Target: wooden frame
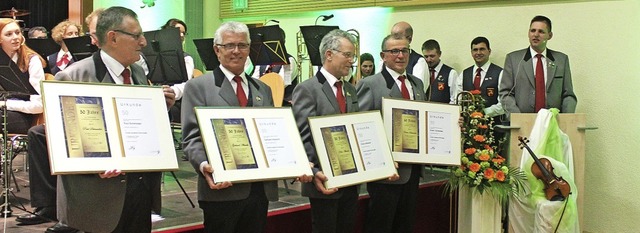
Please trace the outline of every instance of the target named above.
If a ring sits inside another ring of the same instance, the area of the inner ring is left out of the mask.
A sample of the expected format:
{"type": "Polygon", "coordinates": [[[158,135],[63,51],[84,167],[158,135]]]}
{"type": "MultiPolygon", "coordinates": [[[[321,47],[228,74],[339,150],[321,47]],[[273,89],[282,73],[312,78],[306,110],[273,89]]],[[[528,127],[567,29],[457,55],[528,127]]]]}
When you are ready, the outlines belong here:
{"type": "Polygon", "coordinates": [[[205,148],[209,162],[214,170],[213,176],[216,182],[230,181],[235,182],[247,182],[293,178],[304,174],[312,176],[312,174],[303,144],[302,144],[291,108],[244,108],[196,107],[195,110],[205,148]]]}
{"type": "Polygon", "coordinates": [[[451,105],[439,103],[413,101],[387,98],[383,98],[382,103],[382,110],[387,138],[390,144],[395,161],[399,162],[425,164],[460,165],[461,147],[461,134],[458,122],[460,114],[460,107],[456,105],[451,105]]]}
{"type": "Polygon", "coordinates": [[[161,87],[68,82],[44,81],[40,84],[46,119],[46,132],[52,175],[98,173],[113,169],[119,169],[124,172],[157,171],[170,171],[178,169],[178,165],[163,91],[161,87]]]}
{"type": "Polygon", "coordinates": [[[317,153],[324,174],[328,179],[324,184],[326,188],[338,188],[387,178],[397,173],[385,135],[382,119],[379,111],[363,112],[328,116],[310,117],[309,122],[317,153]]]}

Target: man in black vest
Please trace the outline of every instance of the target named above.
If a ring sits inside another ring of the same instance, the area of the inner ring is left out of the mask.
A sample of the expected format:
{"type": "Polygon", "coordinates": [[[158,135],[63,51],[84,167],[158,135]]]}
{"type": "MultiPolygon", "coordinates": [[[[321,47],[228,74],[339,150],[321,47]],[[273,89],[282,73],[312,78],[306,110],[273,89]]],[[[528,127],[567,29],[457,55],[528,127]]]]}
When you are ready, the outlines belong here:
{"type": "Polygon", "coordinates": [[[501,123],[500,117],[505,113],[498,97],[498,91],[500,82],[502,78],[502,68],[488,61],[491,53],[490,44],[487,38],[483,37],[475,37],[471,43],[471,54],[476,64],[466,69],[465,69],[456,81],[456,94],[462,91],[480,90],[482,96],[485,100],[485,107],[484,111],[486,115],[493,117],[497,124],[501,123]]]}
{"type": "MultiPolygon", "coordinates": [[[[428,83],[425,78],[428,78],[427,71],[427,64],[425,59],[418,53],[411,49],[411,54],[410,52],[408,64],[406,68],[406,73],[411,74],[419,78],[424,84],[428,83]]],[[[410,24],[406,22],[402,21],[395,24],[394,25],[391,30],[391,34],[396,34],[405,37],[409,41],[409,45],[412,42],[413,30],[410,24]]]]}
{"type": "Polygon", "coordinates": [[[440,58],[442,53],[439,43],[433,39],[429,39],[423,43],[421,49],[425,59],[429,68],[429,72],[425,75],[428,77],[429,82],[424,84],[427,95],[427,100],[432,101],[446,103],[455,104],[455,85],[458,74],[453,68],[441,62],[440,58]]]}

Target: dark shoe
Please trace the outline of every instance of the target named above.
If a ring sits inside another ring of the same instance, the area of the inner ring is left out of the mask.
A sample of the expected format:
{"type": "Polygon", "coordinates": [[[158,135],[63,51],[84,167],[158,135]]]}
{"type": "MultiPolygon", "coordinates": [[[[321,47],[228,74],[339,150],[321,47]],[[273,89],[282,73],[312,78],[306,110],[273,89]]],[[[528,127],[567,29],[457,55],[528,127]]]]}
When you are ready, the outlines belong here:
{"type": "Polygon", "coordinates": [[[36,209],[35,214],[26,214],[18,216],[16,219],[19,225],[32,225],[44,223],[56,220],[56,212],[55,208],[51,207],[42,207],[36,209]]]}
{"type": "Polygon", "coordinates": [[[46,229],[45,233],[75,233],[79,231],[80,230],[75,229],[70,227],[65,224],[58,222],[53,226],[46,229]]]}

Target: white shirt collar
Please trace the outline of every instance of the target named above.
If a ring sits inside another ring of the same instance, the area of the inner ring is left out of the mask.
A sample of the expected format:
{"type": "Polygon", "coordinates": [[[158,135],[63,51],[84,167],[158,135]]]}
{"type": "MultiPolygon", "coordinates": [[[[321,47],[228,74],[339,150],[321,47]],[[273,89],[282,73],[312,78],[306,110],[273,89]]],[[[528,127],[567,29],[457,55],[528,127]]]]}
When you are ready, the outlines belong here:
{"type": "MultiPolygon", "coordinates": [[[[219,67],[227,79],[231,82],[236,75],[234,74],[230,71],[220,64],[219,67]]],[[[241,74],[242,75],[237,75],[240,76],[242,78],[242,82],[244,83],[248,83],[247,82],[245,75],[241,74]]]]}
{"type": "MultiPolygon", "coordinates": [[[[530,48],[530,52],[533,58],[534,57],[539,53],[537,53],[530,45],[529,50],[530,48]]],[[[540,54],[544,55],[542,56],[545,57],[546,57],[546,53],[547,49],[545,47],[545,51],[544,49],[540,54]]]]}
{"type": "Polygon", "coordinates": [[[338,80],[335,76],[331,74],[323,67],[320,70],[320,71],[329,83],[332,88],[334,85],[338,80]]]}
{"type": "MultiPolygon", "coordinates": [[[[123,79],[121,76],[122,73],[125,68],[121,63],[116,60],[103,50],[100,50],[100,55],[102,59],[102,60],[113,79],[116,84],[123,84],[123,79]]],[[[133,81],[133,76],[132,79],[133,81]]]]}

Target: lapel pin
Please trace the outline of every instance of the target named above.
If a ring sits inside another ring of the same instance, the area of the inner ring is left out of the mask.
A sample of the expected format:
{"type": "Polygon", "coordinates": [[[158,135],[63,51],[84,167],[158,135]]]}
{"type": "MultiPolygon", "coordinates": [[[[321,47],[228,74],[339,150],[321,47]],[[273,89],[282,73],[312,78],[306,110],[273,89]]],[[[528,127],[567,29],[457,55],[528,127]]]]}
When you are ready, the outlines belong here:
{"type": "Polygon", "coordinates": [[[256,99],[257,101],[261,101],[261,97],[259,96],[257,96],[256,99]]]}

